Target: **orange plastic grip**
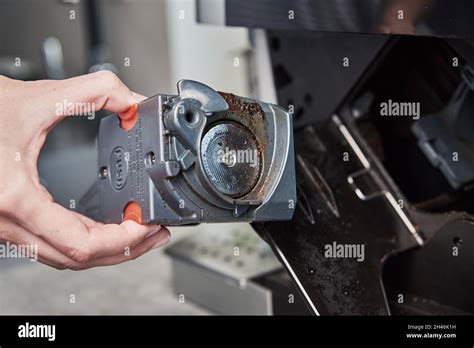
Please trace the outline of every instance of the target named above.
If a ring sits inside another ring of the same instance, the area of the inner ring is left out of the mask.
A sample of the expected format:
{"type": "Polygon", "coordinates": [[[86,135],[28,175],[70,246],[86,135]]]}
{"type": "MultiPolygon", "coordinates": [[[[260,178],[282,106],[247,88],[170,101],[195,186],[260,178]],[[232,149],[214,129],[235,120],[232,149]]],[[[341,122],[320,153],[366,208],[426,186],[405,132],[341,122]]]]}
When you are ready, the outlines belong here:
{"type": "Polygon", "coordinates": [[[125,131],[132,129],[135,125],[138,119],[138,104],[133,104],[129,109],[124,112],[119,114],[121,128],[125,131]]]}
{"type": "Polygon", "coordinates": [[[128,203],[124,210],[123,219],[123,221],[130,220],[137,222],[138,224],[142,224],[142,213],[141,206],[137,203],[133,201],[129,203],[128,203]]]}

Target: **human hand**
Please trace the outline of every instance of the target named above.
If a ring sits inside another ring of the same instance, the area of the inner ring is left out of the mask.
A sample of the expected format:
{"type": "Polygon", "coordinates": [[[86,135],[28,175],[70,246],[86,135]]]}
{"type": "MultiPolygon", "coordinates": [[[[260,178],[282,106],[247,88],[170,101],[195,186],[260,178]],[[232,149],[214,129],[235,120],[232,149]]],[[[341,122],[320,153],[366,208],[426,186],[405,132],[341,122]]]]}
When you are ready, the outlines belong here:
{"type": "Polygon", "coordinates": [[[80,270],[98,266],[111,265],[134,259],[152,249],[166,244],[170,239],[169,231],[163,226],[144,226],[132,221],[124,221],[120,225],[99,223],[55,203],[51,195],[40,183],[37,167],[38,156],[48,133],[58,122],[71,115],[65,110],[59,114],[55,106],[64,102],[93,105],[94,110],[104,109],[117,113],[123,113],[132,105],[145,98],[130,91],[115,74],[107,71],[95,73],[59,81],[47,80],[27,82],[12,80],[0,75],[0,240],[19,245],[37,245],[38,261],[56,268],[80,270]]]}

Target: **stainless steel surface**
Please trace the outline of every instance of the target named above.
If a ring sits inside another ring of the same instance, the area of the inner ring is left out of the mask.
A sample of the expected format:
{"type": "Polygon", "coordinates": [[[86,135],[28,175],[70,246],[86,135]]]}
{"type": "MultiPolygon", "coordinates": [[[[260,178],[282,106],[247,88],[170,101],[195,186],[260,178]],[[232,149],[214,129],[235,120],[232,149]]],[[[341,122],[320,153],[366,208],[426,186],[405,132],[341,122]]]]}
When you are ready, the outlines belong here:
{"type": "Polygon", "coordinates": [[[253,188],[259,179],[261,158],[261,153],[258,149],[258,144],[255,138],[250,131],[241,125],[233,122],[227,123],[220,123],[210,128],[203,137],[201,144],[201,158],[204,170],[207,176],[215,188],[220,192],[237,198],[245,195],[253,188]]]}
{"type": "Polygon", "coordinates": [[[174,289],[178,296],[191,301],[217,314],[232,315],[273,315],[271,291],[259,285],[252,282],[248,282],[244,284],[240,284],[232,279],[228,279],[221,275],[189,263],[174,259],[173,261],[173,283],[174,289]]]}
{"type": "Polygon", "coordinates": [[[282,267],[266,243],[262,241],[248,225],[238,224],[228,233],[218,230],[207,230],[184,239],[167,249],[167,253],[173,261],[173,282],[176,293],[217,313],[237,315],[273,315],[272,291],[254,281],[258,277],[280,270],[282,267]]]}
{"type": "Polygon", "coordinates": [[[238,224],[230,231],[223,233],[218,228],[211,231],[206,231],[187,238],[180,241],[168,249],[167,253],[171,256],[207,269],[225,276],[243,284],[251,279],[276,270],[281,269],[281,265],[273,254],[269,246],[261,240],[258,236],[248,225],[241,224],[238,224]]]}

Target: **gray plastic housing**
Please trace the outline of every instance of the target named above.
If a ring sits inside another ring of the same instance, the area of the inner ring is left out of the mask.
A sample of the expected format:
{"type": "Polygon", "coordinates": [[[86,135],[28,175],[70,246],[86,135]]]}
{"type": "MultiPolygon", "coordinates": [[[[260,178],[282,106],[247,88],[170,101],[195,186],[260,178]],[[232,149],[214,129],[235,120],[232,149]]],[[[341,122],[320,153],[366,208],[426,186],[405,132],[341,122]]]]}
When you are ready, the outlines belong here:
{"type": "Polygon", "coordinates": [[[105,223],[118,223],[122,221],[125,206],[132,201],[138,203],[142,211],[142,224],[181,225],[208,222],[243,222],[288,220],[292,218],[296,203],[296,191],[292,120],[292,115],[279,106],[219,92],[197,81],[183,80],[178,83],[178,95],[157,95],[143,101],[138,106],[138,120],[132,129],[125,131],[121,128],[118,116],[112,115],[101,119],[98,141],[98,166],[100,175],[98,181],[101,215],[105,223]],[[252,131],[261,145],[261,158],[260,176],[254,187],[242,197],[234,198],[221,193],[215,188],[203,169],[200,150],[201,140],[205,131],[216,122],[239,122],[252,131]]]}

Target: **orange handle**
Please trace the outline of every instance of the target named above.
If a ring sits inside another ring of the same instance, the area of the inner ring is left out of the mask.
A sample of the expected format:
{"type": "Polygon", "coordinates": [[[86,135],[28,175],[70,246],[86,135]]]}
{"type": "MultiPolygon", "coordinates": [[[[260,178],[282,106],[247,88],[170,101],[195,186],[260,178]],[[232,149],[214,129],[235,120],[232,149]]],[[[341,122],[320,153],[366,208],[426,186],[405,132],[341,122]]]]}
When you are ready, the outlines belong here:
{"type": "Polygon", "coordinates": [[[133,201],[129,203],[128,203],[124,210],[123,219],[123,221],[130,220],[137,222],[138,224],[142,224],[142,213],[141,206],[137,203],[133,201]]]}
{"type": "Polygon", "coordinates": [[[129,109],[124,112],[119,114],[121,128],[125,131],[132,129],[135,125],[138,119],[138,104],[133,104],[129,109]]]}

